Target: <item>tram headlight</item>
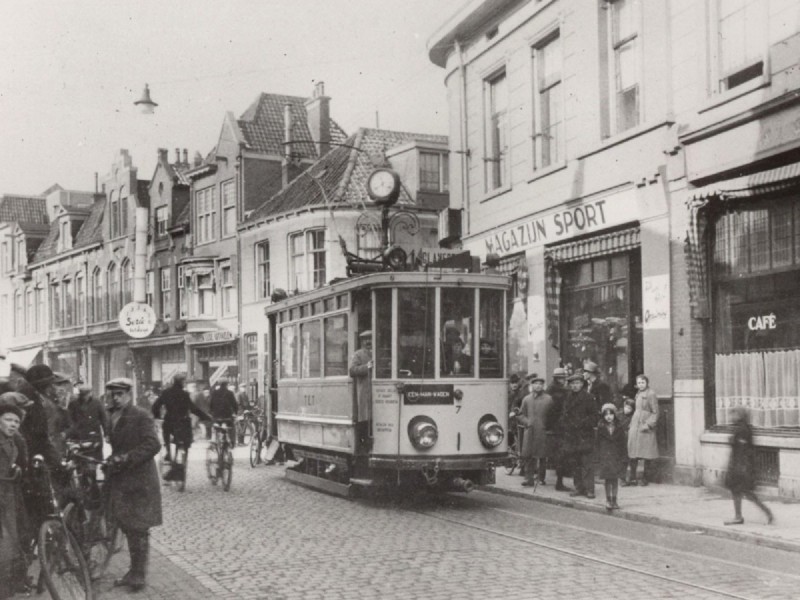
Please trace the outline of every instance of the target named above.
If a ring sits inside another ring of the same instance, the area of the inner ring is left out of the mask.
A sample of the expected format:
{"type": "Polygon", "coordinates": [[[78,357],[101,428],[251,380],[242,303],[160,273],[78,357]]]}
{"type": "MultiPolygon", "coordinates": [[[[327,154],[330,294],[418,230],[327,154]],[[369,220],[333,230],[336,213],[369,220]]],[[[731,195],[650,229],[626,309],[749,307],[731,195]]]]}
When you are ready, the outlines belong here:
{"type": "Polygon", "coordinates": [[[409,438],[413,446],[419,450],[428,450],[434,446],[438,439],[438,429],[434,421],[428,417],[422,416],[417,416],[409,422],[408,429],[409,438]]]}
{"type": "Polygon", "coordinates": [[[495,448],[501,444],[504,439],[505,435],[504,429],[493,415],[486,415],[479,421],[478,432],[479,438],[483,446],[489,449],[495,448]]]}

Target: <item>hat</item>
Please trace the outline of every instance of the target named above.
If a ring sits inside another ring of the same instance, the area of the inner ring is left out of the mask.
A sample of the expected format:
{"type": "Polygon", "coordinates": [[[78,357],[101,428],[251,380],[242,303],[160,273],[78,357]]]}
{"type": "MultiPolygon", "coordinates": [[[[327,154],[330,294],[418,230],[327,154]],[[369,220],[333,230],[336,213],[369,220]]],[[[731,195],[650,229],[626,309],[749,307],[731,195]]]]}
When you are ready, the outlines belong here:
{"type": "Polygon", "coordinates": [[[12,413],[16,415],[21,421],[24,416],[22,409],[15,404],[7,403],[0,401],[0,416],[1,416],[7,413],[12,413]]]}
{"type": "Polygon", "coordinates": [[[594,374],[598,374],[599,372],[599,368],[597,364],[591,361],[589,361],[584,364],[583,370],[586,372],[594,374]]]}
{"type": "Polygon", "coordinates": [[[604,405],[603,403],[601,410],[601,414],[603,414],[607,411],[609,410],[616,414],[617,410],[616,406],[612,403],[605,403],[604,405]]]}
{"type": "Polygon", "coordinates": [[[69,383],[69,379],[58,373],[54,373],[48,365],[41,364],[32,366],[28,369],[25,377],[28,382],[35,387],[51,384],[58,384],[69,383]]]}
{"type": "Polygon", "coordinates": [[[520,379],[520,375],[516,373],[512,373],[510,376],[509,381],[512,384],[519,383],[520,379]]]}
{"type": "Polygon", "coordinates": [[[372,335],[372,331],[370,330],[366,330],[364,331],[363,331],[359,334],[359,338],[367,337],[371,337],[372,335]]]}
{"type": "Polygon", "coordinates": [[[131,390],[133,386],[133,382],[131,379],[123,377],[119,377],[111,380],[106,383],[106,389],[111,390],[115,389],[127,391],[131,390]]]}
{"type": "Polygon", "coordinates": [[[528,382],[532,384],[533,383],[538,381],[542,383],[546,383],[545,379],[543,377],[539,377],[537,374],[533,374],[527,377],[528,382]]]}
{"type": "Polygon", "coordinates": [[[582,375],[576,373],[568,377],[567,380],[568,382],[577,381],[584,382],[582,375]]]}
{"type": "Polygon", "coordinates": [[[19,392],[11,391],[0,394],[0,403],[5,404],[11,404],[21,409],[25,409],[33,403],[27,396],[19,392]]]}
{"type": "Polygon", "coordinates": [[[555,377],[567,377],[567,370],[561,367],[559,367],[554,369],[552,376],[555,377]]]}

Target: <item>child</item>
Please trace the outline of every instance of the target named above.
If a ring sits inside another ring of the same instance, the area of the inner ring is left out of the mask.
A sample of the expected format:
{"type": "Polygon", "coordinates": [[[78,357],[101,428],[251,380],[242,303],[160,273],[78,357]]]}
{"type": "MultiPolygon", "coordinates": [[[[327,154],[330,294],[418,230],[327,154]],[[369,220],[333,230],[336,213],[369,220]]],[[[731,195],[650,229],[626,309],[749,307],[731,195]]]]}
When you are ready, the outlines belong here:
{"type": "Polygon", "coordinates": [[[617,408],[611,403],[606,403],[601,408],[602,418],[598,424],[595,445],[595,459],[597,463],[597,472],[600,478],[605,480],[606,508],[609,512],[614,509],[620,509],[617,503],[618,481],[619,473],[626,456],[625,447],[625,433],[616,416],[617,408]]]}
{"type": "Polygon", "coordinates": [[[744,407],[736,406],[733,412],[733,421],[734,429],[731,441],[732,446],[729,465],[725,480],[725,485],[731,492],[733,500],[735,515],[733,519],[724,522],[725,525],[739,525],[744,523],[742,512],[742,498],[746,497],[756,504],[764,513],[768,524],[772,523],[774,518],[772,512],[758,497],[755,492],[755,469],[753,451],[752,429],[747,411],[744,407]]]}
{"type": "Polygon", "coordinates": [[[635,405],[635,401],[631,398],[623,396],[622,414],[618,416],[618,420],[621,427],[624,432],[625,442],[625,459],[620,471],[621,475],[620,477],[622,486],[627,487],[631,485],[630,481],[633,477],[629,478],[627,473],[629,464],[629,459],[627,451],[627,445],[628,433],[630,426],[631,420],[635,405]]]}

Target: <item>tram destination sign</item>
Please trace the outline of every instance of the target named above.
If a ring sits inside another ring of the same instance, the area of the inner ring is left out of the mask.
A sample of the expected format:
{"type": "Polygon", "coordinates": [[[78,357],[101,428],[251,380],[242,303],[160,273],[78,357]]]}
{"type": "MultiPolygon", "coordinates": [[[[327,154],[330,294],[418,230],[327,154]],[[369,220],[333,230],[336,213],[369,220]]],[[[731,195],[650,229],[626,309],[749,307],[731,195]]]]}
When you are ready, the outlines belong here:
{"type": "Polygon", "coordinates": [[[454,403],[453,388],[453,384],[406,384],[403,393],[403,401],[404,405],[449,405],[454,403]]]}

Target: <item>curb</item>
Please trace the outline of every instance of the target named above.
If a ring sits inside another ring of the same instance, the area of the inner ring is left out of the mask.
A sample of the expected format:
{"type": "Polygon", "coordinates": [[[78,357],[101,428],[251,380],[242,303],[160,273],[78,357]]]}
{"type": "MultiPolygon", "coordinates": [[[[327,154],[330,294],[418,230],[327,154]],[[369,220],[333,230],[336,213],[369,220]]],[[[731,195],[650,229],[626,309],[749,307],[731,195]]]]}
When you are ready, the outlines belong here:
{"type": "Polygon", "coordinates": [[[609,514],[603,506],[572,500],[532,495],[528,493],[489,485],[483,485],[476,488],[481,491],[504,496],[512,497],[595,513],[604,515],[610,518],[616,518],[704,535],[762,546],[789,552],[800,553],[800,543],[771,538],[759,534],[693,524],[642,513],[621,509],[609,514]]]}

